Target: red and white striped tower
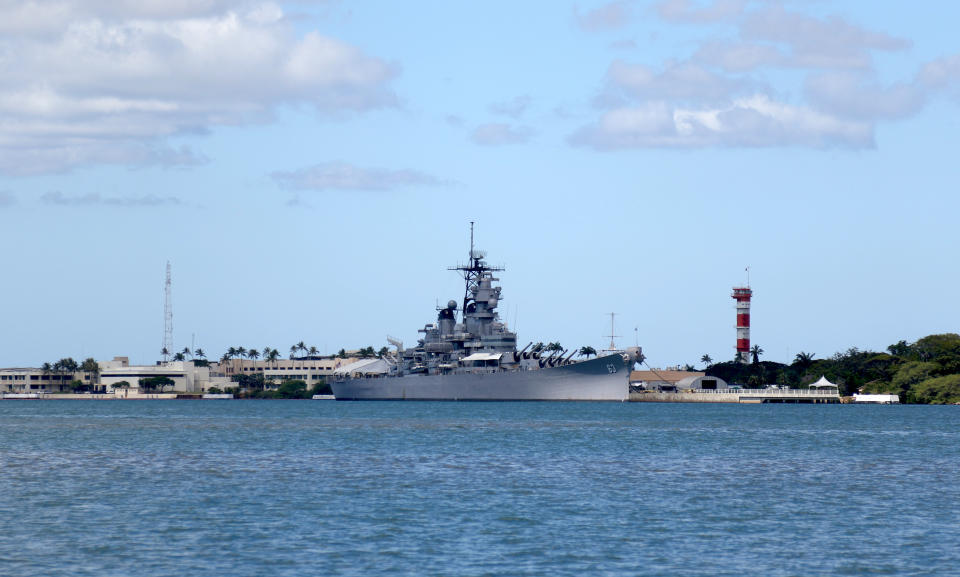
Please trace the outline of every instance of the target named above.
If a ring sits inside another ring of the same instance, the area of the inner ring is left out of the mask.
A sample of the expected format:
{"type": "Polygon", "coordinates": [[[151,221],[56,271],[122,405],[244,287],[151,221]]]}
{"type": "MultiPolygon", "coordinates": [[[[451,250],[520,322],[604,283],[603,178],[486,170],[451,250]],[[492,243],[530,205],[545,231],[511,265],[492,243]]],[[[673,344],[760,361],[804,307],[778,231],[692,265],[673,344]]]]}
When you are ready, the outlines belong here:
{"type": "Polygon", "coordinates": [[[732,297],[736,300],[737,318],[736,335],[737,339],[736,344],[737,357],[741,363],[750,363],[750,305],[752,294],[752,289],[747,286],[745,287],[734,287],[732,297]]]}

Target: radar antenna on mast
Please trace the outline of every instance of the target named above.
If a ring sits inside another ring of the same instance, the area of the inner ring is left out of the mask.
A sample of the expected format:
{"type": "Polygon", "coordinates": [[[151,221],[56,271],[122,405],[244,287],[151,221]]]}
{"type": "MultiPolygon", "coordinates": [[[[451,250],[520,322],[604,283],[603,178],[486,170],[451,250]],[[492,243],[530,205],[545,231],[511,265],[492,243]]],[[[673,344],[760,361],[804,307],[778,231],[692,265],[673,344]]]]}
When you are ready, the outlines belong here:
{"type": "Polygon", "coordinates": [[[611,331],[609,336],[610,340],[609,350],[613,351],[617,350],[615,345],[614,338],[618,337],[621,335],[616,335],[614,325],[616,312],[612,312],[608,314],[610,314],[611,322],[611,331]]]}
{"type": "Polygon", "coordinates": [[[474,247],[474,221],[470,221],[470,246],[469,259],[466,265],[461,264],[454,267],[449,267],[449,270],[458,270],[465,281],[465,291],[461,311],[461,316],[462,322],[466,323],[466,315],[468,307],[473,300],[473,296],[479,287],[479,282],[485,273],[501,271],[505,268],[498,266],[490,266],[483,259],[487,256],[485,252],[474,247]]]}

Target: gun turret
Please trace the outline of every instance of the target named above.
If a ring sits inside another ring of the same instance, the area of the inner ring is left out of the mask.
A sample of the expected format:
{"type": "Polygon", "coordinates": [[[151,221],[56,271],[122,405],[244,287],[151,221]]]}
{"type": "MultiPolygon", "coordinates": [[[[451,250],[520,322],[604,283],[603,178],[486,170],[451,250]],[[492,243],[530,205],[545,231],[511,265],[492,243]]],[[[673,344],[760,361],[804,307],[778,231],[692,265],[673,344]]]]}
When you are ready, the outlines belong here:
{"type": "Polygon", "coordinates": [[[530,357],[524,354],[524,353],[528,347],[529,347],[533,344],[531,340],[531,342],[518,352],[513,353],[514,362],[518,362],[522,358],[526,359],[530,357]]]}

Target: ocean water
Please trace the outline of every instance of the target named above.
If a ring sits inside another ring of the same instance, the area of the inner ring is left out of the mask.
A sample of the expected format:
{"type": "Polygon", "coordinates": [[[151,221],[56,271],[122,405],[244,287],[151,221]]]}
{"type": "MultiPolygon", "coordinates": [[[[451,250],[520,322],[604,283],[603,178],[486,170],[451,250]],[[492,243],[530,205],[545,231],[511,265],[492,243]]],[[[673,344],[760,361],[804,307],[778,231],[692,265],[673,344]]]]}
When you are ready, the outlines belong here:
{"type": "Polygon", "coordinates": [[[0,576],[48,576],[539,575],[671,576],[960,575],[960,407],[631,404],[607,403],[346,403],[311,401],[0,401],[0,576]]]}

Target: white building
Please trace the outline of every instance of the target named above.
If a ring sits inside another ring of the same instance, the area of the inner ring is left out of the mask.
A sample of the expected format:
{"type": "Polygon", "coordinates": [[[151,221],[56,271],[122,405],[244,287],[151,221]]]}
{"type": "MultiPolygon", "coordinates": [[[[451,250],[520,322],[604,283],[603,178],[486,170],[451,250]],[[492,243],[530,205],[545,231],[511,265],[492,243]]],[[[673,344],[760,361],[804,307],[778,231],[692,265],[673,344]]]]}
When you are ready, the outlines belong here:
{"type": "Polygon", "coordinates": [[[853,399],[855,404],[899,404],[899,396],[895,394],[855,394],[853,399]]]}
{"type": "Polygon", "coordinates": [[[140,379],[160,377],[166,377],[173,381],[173,386],[164,390],[168,392],[203,393],[213,386],[221,388],[232,385],[228,378],[211,376],[210,368],[206,366],[196,366],[193,361],[174,361],[152,365],[130,366],[126,357],[115,357],[113,361],[98,362],[101,368],[100,377],[101,386],[108,392],[116,389],[116,385],[125,381],[129,386],[129,392],[140,392],[140,379]]]}

